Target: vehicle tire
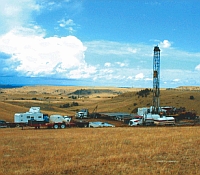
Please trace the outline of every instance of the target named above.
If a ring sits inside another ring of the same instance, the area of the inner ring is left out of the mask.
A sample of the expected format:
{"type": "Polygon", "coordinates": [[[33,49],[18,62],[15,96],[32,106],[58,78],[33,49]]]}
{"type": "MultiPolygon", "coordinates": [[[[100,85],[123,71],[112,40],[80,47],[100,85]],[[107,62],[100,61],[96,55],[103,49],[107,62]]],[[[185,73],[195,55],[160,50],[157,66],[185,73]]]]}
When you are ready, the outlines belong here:
{"type": "Polygon", "coordinates": [[[54,124],[53,128],[56,129],[60,128],[59,127],[58,124],[54,124]]]}
{"type": "Polygon", "coordinates": [[[67,128],[66,127],[66,125],[65,124],[61,124],[60,128],[63,129],[67,128]]]}

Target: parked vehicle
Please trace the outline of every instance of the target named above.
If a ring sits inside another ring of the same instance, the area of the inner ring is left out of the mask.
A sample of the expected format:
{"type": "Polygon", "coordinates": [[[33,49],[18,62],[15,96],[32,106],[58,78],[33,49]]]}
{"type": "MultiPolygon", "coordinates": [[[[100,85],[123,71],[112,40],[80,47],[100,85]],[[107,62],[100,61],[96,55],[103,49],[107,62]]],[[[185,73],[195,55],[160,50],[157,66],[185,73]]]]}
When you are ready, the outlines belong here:
{"type": "Polygon", "coordinates": [[[105,122],[89,122],[89,127],[95,127],[93,128],[102,127],[114,127],[116,126],[105,122]]]}
{"type": "Polygon", "coordinates": [[[131,119],[129,122],[129,126],[136,126],[143,125],[142,119],[138,119],[140,118],[136,119],[131,119]]]}
{"type": "Polygon", "coordinates": [[[89,113],[88,109],[82,109],[76,113],[75,116],[76,118],[81,119],[85,118],[89,118],[89,113]]]}
{"type": "Polygon", "coordinates": [[[71,122],[71,117],[59,115],[57,114],[55,115],[51,115],[49,118],[49,122],[45,121],[29,120],[28,122],[28,126],[34,127],[37,128],[44,127],[57,129],[59,128],[63,129],[67,127],[74,127],[75,125],[75,123],[71,122]]]}
{"type": "Polygon", "coordinates": [[[86,118],[84,119],[89,118],[99,118],[101,115],[98,113],[97,112],[98,104],[93,110],[92,114],[91,112],[90,114],[88,109],[81,109],[80,111],[76,112],[75,117],[75,118],[79,119],[83,119],[86,118]]]}
{"type": "Polygon", "coordinates": [[[2,120],[0,120],[0,128],[6,128],[7,126],[7,125],[6,121],[2,120]]]}

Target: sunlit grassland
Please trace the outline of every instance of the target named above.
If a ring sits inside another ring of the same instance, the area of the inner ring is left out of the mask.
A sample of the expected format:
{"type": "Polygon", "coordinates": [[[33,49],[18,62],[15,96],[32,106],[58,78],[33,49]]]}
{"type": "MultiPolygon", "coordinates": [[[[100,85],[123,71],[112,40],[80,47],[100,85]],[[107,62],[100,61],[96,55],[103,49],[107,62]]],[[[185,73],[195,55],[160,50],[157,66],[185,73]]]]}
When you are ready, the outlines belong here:
{"type": "Polygon", "coordinates": [[[30,128],[26,128],[22,130],[19,128],[8,128],[0,130],[0,166],[1,174],[57,174],[101,174],[131,174],[188,174],[200,174],[200,129],[197,125],[196,127],[137,127],[97,128],[70,128],[62,130],[44,129],[37,130],[30,128]]]}
{"type": "MultiPolygon", "coordinates": [[[[136,108],[143,107],[148,107],[152,105],[152,93],[146,97],[138,97],[137,92],[141,89],[135,88],[125,88],[103,87],[82,87],[60,86],[35,86],[31,87],[16,88],[8,89],[2,89],[0,95],[0,119],[5,120],[9,122],[13,122],[13,118],[15,113],[20,112],[24,112],[28,111],[31,106],[37,106],[41,107],[42,112],[50,115],[55,114],[74,116],[76,111],[81,109],[86,108],[91,112],[98,106],[97,112],[121,112],[134,113],[136,108]],[[69,98],[71,93],[82,89],[92,89],[111,90],[110,93],[94,93],[80,98],[72,99],[74,98],[69,98]],[[72,104],[73,102],[77,102],[79,106],[72,106],[68,108],[61,108],[60,106],[67,103],[72,104]],[[119,94],[113,93],[111,92],[119,92],[119,94]]],[[[160,106],[173,106],[177,108],[186,107],[187,111],[195,110],[198,116],[200,114],[200,110],[199,106],[200,102],[200,90],[196,89],[190,90],[179,90],[181,89],[171,90],[161,89],[160,102],[160,106]],[[192,101],[189,96],[193,96],[194,98],[192,101]]]]}

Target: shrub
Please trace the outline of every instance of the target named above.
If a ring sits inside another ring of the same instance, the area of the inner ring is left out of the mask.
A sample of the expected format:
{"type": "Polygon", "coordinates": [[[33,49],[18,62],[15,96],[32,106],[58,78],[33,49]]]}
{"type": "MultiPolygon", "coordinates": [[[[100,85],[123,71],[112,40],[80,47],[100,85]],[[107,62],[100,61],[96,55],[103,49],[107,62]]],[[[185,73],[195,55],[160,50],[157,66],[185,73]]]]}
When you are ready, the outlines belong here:
{"type": "Polygon", "coordinates": [[[61,107],[59,108],[67,108],[75,106],[76,106],[80,105],[76,102],[72,102],[74,103],[69,104],[71,103],[67,103],[59,106],[61,107]]]}
{"type": "Polygon", "coordinates": [[[138,95],[138,99],[141,95],[141,97],[146,97],[150,94],[151,90],[152,89],[145,88],[147,89],[141,90],[135,94],[138,95]]]}
{"type": "Polygon", "coordinates": [[[69,105],[71,104],[67,103],[59,106],[61,107],[59,108],[67,108],[71,106],[69,105]]]}
{"type": "Polygon", "coordinates": [[[77,106],[80,105],[76,102],[74,102],[70,105],[73,106],[77,106]]]}
{"type": "Polygon", "coordinates": [[[190,96],[190,99],[193,100],[194,100],[194,96],[190,96]]]}

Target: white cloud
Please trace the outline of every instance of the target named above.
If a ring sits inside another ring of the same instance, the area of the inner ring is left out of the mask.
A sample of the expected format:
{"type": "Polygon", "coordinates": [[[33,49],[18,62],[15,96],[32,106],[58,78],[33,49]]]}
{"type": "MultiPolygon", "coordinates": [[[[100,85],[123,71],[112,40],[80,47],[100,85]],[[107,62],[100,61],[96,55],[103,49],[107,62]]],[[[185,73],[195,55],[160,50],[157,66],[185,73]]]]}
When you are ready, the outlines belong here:
{"type": "Polygon", "coordinates": [[[111,65],[111,63],[107,62],[103,65],[106,67],[110,67],[111,65]]]}
{"type": "Polygon", "coordinates": [[[77,29],[77,26],[72,19],[69,19],[67,20],[63,18],[64,19],[62,19],[59,21],[58,22],[60,27],[65,29],[69,31],[71,34],[76,31],[75,28],[76,27],[77,29]]]}
{"type": "Polygon", "coordinates": [[[94,66],[89,66],[85,65],[84,67],[81,67],[81,69],[75,69],[69,72],[70,78],[80,79],[81,78],[90,78],[92,74],[95,74],[97,70],[96,69],[94,66]]]}
{"type": "Polygon", "coordinates": [[[59,21],[58,22],[60,26],[60,27],[73,26],[75,25],[74,21],[71,19],[65,20],[67,19],[63,19],[59,21]]]}
{"type": "Polygon", "coordinates": [[[140,45],[136,45],[132,44],[122,43],[110,41],[90,41],[85,43],[88,47],[89,48],[91,53],[94,53],[100,55],[120,55],[118,56],[125,55],[131,55],[140,54],[138,53],[141,49],[140,48],[140,45]]]}
{"type": "Polygon", "coordinates": [[[160,47],[164,48],[168,48],[172,45],[171,44],[168,40],[164,40],[163,42],[160,42],[159,46],[160,44],[160,47]]]}
{"type": "Polygon", "coordinates": [[[3,33],[4,31],[4,33],[12,29],[17,27],[26,26],[30,24],[30,21],[32,21],[32,12],[35,11],[39,11],[40,9],[40,7],[37,3],[36,5],[36,0],[22,0],[18,1],[10,0],[1,0],[0,3],[0,14],[1,28],[0,32],[3,33]]]}
{"type": "Polygon", "coordinates": [[[195,69],[195,70],[200,71],[200,64],[196,66],[195,69]]]}
{"type": "Polygon", "coordinates": [[[144,74],[142,73],[140,73],[135,76],[135,80],[139,80],[144,79],[144,74]]]}
{"type": "Polygon", "coordinates": [[[117,62],[115,63],[121,67],[125,67],[127,65],[125,63],[121,62],[117,62]]]}
{"type": "Polygon", "coordinates": [[[137,53],[137,49],[135,48],[128,47],[127,50],[128,51],[134,54],[137,53]]]}
{"type": "Polygon", "coordinates": [[[172,81],[174,82],[179,82],[181,80],[177,78],[172,81]]]}
{"type": "Polygon", "coordinates": [[[0,52],[3,52],[7,54],[12,55],[8,61],[11,67],[16,71],[23,75],[32,76],[47,76],[54,75],[59,77],[74,78],[88,77],[97,70],[94,66],[87,65],[85,61],[85,57],[84,53],[86,48],[79,39],[74,36],[60,37],[62,38],[54,37],[44,38],[43,36],[37,35],[29,29],[25,33],[21,34],[20,31],[13,30],[6,34],[0,37],[0,52]]]}

